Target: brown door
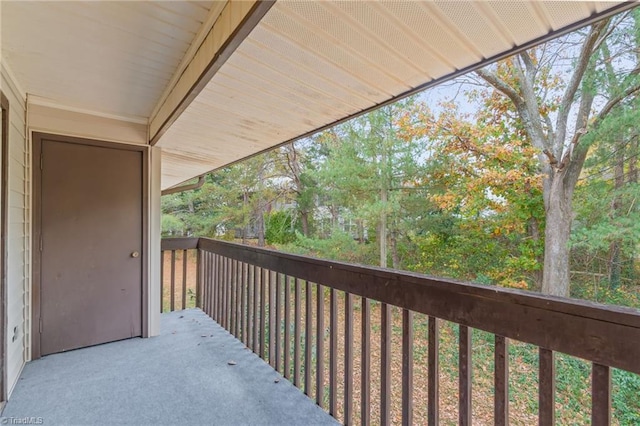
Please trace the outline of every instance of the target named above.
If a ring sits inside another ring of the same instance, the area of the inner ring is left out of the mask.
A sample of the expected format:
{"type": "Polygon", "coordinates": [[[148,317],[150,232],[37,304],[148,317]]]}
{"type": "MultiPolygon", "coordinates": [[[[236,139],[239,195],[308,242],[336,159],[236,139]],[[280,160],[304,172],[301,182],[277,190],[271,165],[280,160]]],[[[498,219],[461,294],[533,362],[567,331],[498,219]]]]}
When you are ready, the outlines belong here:
{"type": "Polygon", "coordinates": [[[41,147],[40,199],[41,222],[40,333],[40,354],[44,355],[141,335],[142,305],[142,153],[137,151],[115,149],[108,147],[43,139],[41,147]]]}

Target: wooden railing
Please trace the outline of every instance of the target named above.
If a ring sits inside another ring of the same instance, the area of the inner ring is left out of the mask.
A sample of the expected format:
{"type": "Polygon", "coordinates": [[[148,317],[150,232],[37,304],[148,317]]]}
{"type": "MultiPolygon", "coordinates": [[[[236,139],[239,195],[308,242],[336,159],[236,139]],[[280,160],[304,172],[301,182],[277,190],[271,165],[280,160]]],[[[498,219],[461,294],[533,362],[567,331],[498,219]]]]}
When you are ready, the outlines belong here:
{"type": "Polygon", "coordinates": [[[201,294],[198,262],[199,254],[197,247],[199,238],[168,238],[161,241],[161,283],[160,300],[161,312],[168,312],[201,306],[197,296],[201,294]]]}
{"type": "MultiPolygon", "coordinates": [[[[509,339],[536,345],[538,349],[538,420],[541,425],[555,424],[556,351],[581,358],[591,362],[592,425],[608,425],[611,421],[611,367],[640,374],[640,314],[636,310],[544,296],[535,293],[469,284],[410,273],[324,260],[209,239],[184,238],[163,240],[163,252],[171,252],[171,277],[175,276],[175,252],[198,248],[196,305],[292,382],[344,424],[396,423],[409,424],[424,422],[414,419],[414,382],[426,383],[427,396],[424,402],[428,424],[438,424],[440,417],[440,335],[442,323],[457,323],[457,420],[460,425],[470,425],[472,418],[472,333],[475,328],[493,334],[493,424],[509,424],[509,339]],[[427,338],[426,365],[416,363],[414,339],[416,315],[423,319],[427,338]],[[399,363],[401,403],[392,419],[392,396],[397,388],[391,371],[399,363]],[[401,349],[401,361],[392,364],[394,340],[401,349]],[[427,378],[413,375],[416,365],[425,371],[427,378]],[[372,366],[372,349],[376,350],[379,366],[372,366]],[[378,324],[373,319],[373,310],[380,317],[378,324]],[[354,353],[358,351],[358,364],[354,366],[354,353]],[[360,318],[353,317],[357,306],[360,318]],[[379,389],[371,389],[374,382],[379,384],[379,389]],[[354,383],[360,388],[355,396],[354,383]]],[[[172,296],[177,292],[173,278],[170,282],[172,296]]]]}

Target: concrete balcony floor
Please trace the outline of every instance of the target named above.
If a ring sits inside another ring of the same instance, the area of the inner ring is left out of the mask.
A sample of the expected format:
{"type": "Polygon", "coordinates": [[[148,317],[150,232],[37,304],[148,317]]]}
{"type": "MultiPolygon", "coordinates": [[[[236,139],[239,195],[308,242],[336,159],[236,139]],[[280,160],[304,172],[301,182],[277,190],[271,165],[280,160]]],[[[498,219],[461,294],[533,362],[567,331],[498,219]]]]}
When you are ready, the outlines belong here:
{"type": "Polygon", "coordinates": [[[2,415],[3,419],[41,418],[44,425],[62,424],[67,425],[117,424],[154,425],[166,424],[255,425],[334,425],[336,421],[279,374],[200,310],[195,309],[162,314],[161,335],[150,339],[131,339],[53,355],[28,363],[2,415]]]}

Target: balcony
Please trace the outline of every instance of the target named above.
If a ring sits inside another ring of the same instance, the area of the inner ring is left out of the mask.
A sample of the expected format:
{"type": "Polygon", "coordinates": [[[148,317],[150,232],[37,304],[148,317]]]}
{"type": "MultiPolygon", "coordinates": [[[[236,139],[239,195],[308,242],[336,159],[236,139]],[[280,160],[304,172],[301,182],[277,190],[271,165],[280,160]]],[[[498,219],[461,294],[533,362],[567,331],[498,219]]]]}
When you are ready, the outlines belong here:
{"type": "Polygon", "coordinates": [[[590,369],[589,395],[591,412],[586,414],[594,426],[611,424],[612,372],[614,368],[640,374],[640,314],[635,310],[542,296],[534,293],[474,285],[409,273],[328,261],[203,238],[163,239],[163,308],[161,337],[146,339],[132,339],[54,355],[28,363],[3,416],[17,418],[41,418],[48,424],[108,423],[319,424],[449,424],[563,424],[556,399],[558,358],[568,355],[581,358],[590,369]],[[535,352],[537,363],[533,385],[525,391],[537,405],[537,418],[512,418],[521,408],[517,395],[509,395],[514,346],[535,352]],[[477,398],[476,375],[489,375],[490,398],[477,398]],[[491,351],[491,365],[476,370],[475,350],[491,351]],[[440,343],[454,339],[455,354],[445,353],[440,343]],[[453,384],[444,370],[454,364],[456,380],[453,384]],[[444,395],[445,386],[456,392],[444,395]]]}

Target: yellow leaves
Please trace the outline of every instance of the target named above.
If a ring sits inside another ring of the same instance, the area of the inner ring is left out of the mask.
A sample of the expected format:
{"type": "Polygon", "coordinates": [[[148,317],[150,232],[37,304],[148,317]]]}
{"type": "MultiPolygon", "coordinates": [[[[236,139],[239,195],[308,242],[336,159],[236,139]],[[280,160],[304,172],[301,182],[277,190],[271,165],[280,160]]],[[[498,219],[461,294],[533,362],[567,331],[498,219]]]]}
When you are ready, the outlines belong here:
{"type": "Polygon", "coordinates": [[[504,287],[525,290],[529,288],[528,284],[523,280],[517,281],[512,281],[506,280],[502,283],[504,287]]]}
{"type": "Polygon", "coordinates": [[[454,208],[458,203],[458,201],[453,193],[446,193],[444,194],[438,194],[432,196],[432,201],[441,209],[446,210],[450,210],[454,208]]]}

